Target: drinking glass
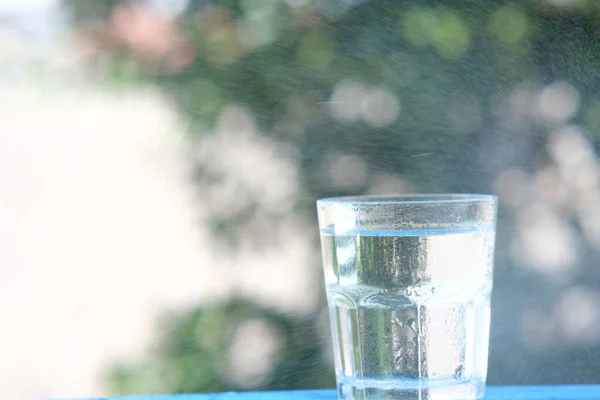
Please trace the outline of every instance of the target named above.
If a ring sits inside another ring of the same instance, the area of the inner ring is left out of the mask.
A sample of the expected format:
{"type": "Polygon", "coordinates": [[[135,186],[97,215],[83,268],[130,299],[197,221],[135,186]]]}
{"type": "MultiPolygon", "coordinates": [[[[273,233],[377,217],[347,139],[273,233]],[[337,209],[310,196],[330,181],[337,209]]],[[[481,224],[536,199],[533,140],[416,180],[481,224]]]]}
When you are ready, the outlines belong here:
{"type": "Polygon", "coordinates": [[[373,196],[329,198],[317,201],[325,279],[330,316],[339,399],[375,399],[464,400],[480,398],[484,395],[487,365],[497,200],[495,196],[482,195],[449,194],[443,195],[373,196]]]}

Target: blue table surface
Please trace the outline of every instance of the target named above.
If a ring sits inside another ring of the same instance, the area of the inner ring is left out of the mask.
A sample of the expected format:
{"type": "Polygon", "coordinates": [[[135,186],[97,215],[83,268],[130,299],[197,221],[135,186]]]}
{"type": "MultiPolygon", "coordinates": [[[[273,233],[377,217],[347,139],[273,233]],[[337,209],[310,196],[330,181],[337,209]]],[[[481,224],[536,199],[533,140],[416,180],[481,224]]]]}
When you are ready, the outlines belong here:
{"type": "MultiPolygon", "coordinates": [[[[600,400],[600,385],[573,385],[569,386],[517,386],[487,387],[485,400],[600,400]]],[[[159,395],[155,396],[134,396],[88,399],[91,400],[259,400],[263,399],[270,400],[337,400],[337,392],[333,390],[313,390],[309,391],[281,391],[259,392],[234,392],[210,394],[159,395]]]]}

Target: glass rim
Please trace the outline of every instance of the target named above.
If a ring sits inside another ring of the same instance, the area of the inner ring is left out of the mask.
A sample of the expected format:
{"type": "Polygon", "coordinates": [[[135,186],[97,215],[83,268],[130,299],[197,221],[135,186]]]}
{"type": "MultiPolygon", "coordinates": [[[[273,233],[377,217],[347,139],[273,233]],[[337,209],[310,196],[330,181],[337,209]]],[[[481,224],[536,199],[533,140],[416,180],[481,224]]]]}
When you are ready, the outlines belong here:
{"type": "Polygon", "coordinates": [[[424,194],[415,193],[409,194],[370,195],[329,197],[317,200],[317,206],[333,205],[337,204],[342,205],[392,205],[431,204],[466,203],[472,203],[492,201],[496,202],[498,198],[494,195],[486,194],[441,193],[443,194],[426,193],[424,194]]]}

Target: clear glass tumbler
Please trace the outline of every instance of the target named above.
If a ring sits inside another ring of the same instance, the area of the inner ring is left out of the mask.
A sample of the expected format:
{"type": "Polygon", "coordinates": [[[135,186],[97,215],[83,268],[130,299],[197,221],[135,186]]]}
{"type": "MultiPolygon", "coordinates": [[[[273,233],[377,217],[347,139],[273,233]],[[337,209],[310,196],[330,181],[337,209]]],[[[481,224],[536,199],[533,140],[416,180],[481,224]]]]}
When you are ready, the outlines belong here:
{"type": "Polygon", "coordinates": [[[332,332],[339,399],[375,399],[464,400],[480,398],[484,394],[487,369],[490,312],[497,201],[494,195],[446,195],[370,196],[321,199],[317,202],[324,268],[332,332]]]}

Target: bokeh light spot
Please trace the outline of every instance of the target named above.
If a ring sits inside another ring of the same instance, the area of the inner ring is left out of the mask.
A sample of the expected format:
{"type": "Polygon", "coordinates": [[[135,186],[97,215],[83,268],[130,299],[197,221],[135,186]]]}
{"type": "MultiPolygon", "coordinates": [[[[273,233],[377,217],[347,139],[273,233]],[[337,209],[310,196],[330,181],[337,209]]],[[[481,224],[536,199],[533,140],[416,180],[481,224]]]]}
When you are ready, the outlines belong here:
{"type": "Polygon", "coordinates": [[[311,2],[313,0],[285,0],[286,3],[289,7],[294,8],[302,8],[308,6],[311,2]]]}
{"type": "Polygon", "coordinates": [[[155,12],[162,15],[173,18],[178,16],[184,13],[189,6],[190,0],[170,0],[166,1],[162,0],[146,0],[151,9],[155,12]]]}
{"type": "Polygon", "coordinates": [[[251,19],[262,20],[266,17],[270,16],[275,13],[276,8],[279,2],[278,0],[241,0],[241,6],[247,19],[251,19]]]}
{"type": "Polygon", "coordinates": [[[342,122],[349,123],[354,122],[360,119],[362,106],[368,95],[368,89],[363,83],[352,81],[344,80],[337,84],[328,103],[332,115],[338,120],[342,122]]]}
{"type": "Polygon", "coordinates": [[[371,90],[366,97],[361,108],[363,117],[365,121],[376,127],[383,127],[392,124],[397,118],[400,111],[400,102],[395,94],[388,89],[380,87],[371,90]]]}
{"type": "Polygon", "coordinates": [[[572,270],[576,265],[578,254],[576,244],[577,235],[565,217],[546,205],[537,203],[522,210],[517,219],[517,235],[513,242],[513,248],[522,266],[535,270],[563,284],[569,281],[566,279],[572,277],[572,270]]]}
{"type": "Polygon", "coordinates": [[[410,43],[411,42],[414,46],[423,47],[430,43],[431,33],[434,30],[437,23],[437,19],[435,14],[432,10],[424,9],[412,9],[405,14],[402,25],[404,34],[410,43]]]}
{"type": "Polygon", "coordinates": [[[566,82],[554,82],[542,90],[539,94],[537,102],[537,110],[539,118],[545,122],[554,123],[565,121],[574,116],[578,110],[580,102],[580,98],[579,91],[572,85],[566,82]]]}
{"type": "Polygon", "coordinates": [[[519,43],[524,37],[528,28],[528,21],[526,15],[520,10],[512,6],[506,6],[499,9],[492,14],[489,23],[488,28],[496,40],[507,45],[514,45],[519,43]]]}
{"type": "Polygon", "coordinates": [[[580,173],[583,166],[594,161],[594,155],[591,145],[577,126],[568,126],[554,133],[551,137],[549,143],[549,150],[552,157],[556,163],[562,175],[571,180],[576,179],[580,173]]]}
{"type": "Polygon", "coordinates": [[[266,45],[271,43],[276,39],[277,33],[275,21],[271,18],[266,18],[262,20],[248,19],[238,21],[236,25],[236,32],[238,41],[244,46],[246,50],[252,50],[260,46],[266,45]]]}
{"type": "Polygon", "coordinates": [[[441,56],[451,59],[457,59],[469,49],[470,45],[470,32],[464,20],[456,12],[444,7],[440,7],[435,9],[418,9],[407,12],[403,20],[402,26],[404,34],[409,42],[418,47],[423,47],[427,45],[433,46],[441,56]]]}
{"type": "Polygon", "coordinates": [[[301,37],[298,47],[297,56],[300,62],[306,66],[319,70],[324,70],[330,65],[334,57],[335,47],[335,40],[332,34],[323,29],[315,29],[301,37]]]}
{"type": "Polygon", "coordinates": [[[438,21],[432,38],[433,44],[441,56],[450,59],[456,59],[463,55],[470,47],[470,32],[465,22],[458,13],[443,9],[438,12],[438,21]]]}

